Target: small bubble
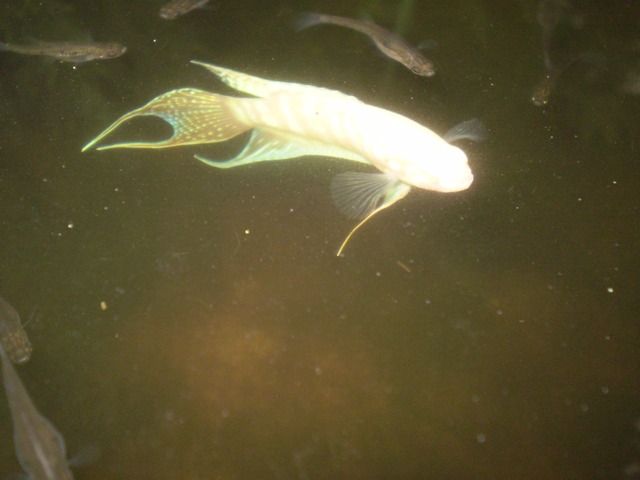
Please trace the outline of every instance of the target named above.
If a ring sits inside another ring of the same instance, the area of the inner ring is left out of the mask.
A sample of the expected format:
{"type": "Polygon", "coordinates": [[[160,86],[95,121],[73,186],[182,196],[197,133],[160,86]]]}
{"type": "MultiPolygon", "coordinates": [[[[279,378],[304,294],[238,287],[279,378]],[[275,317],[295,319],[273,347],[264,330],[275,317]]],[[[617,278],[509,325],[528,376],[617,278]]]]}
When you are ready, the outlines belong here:
{"type": "Polygon", "coordinates": [[[602,385],[601,390],[603,394],[607,394],[609,393],[609,389],[608,386],[603,386],[602,385]]]}

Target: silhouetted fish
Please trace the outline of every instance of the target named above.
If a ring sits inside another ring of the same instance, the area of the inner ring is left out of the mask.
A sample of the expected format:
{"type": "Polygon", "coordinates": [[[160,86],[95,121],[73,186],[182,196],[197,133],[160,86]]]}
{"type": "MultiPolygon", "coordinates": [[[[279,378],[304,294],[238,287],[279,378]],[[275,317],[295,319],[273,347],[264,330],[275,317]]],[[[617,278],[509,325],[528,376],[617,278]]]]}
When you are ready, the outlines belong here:
{"type": "Polygon", "coordinates": [[[109,59],[117,57],[125,53],[126,47],[117,43],[95,42],[55,42],[33,41],[30,43],[24,44],[0,43],[0,50],[23,54],[32,55],[47,56],[62,61],[79,63],[94,60],[109,59]]]}
{"type": "Polygon", "coordinates": [[[361,32],[369,37],[383,54],[402,64],[416,74],[429,77],[435,75],[435,68],[432,62],[426,58],[415,48],[410,45],[398,35],[383,28],[371,21],[348,18],[311,12],[306,12],[299,15],[296,21],[296,26],[299,30],[320,24],[331,24],[346,27],[361,32]]]}
{"type": "Polygon", "coordinates": [[[21,322],[18,312],[4,299],[0,296],[0,344],[4,349],[12,362],[17,364],[26,362],[30,357],[33,349],[21,322]]]}
{"type": "Polygon", "coordinates": [[[0,345],[0,356],[2,360],[3,383],[13,421],[14,439],[16,455],[29,480],[73,480],[73,476],[68,466],[66,455],[66,449],[63,437],[47,419],[38,412],[23,384],[3,348],[0,345]]]}
{"type": "Polygon", "coordinates": [[[191,88],[174,90],[157,97],[144,106],[124,115],[84,147],[83,151],[90,148],[124,122],[135,117],[151,115],[162,118],[172,126],[174,131],[170,138],[157,142],[127,142],[104,146],[97,149],[120,148],[162,148],[174,146],[221,142],[253,129],[251,139],[239,155],[229,161],[215,161],[196,155],[197,159],[213,167],[226,168],[266,161],[284,160],[308,155],[339,158],[376,166],[382,173],[349,172],[338,175],[332,183],[332,195],[339,209],[350,216],[364,218],[356,229],[375,214],[406,196],[412,186],[442,192],[454,192],[467,189],[474,180],[465,153],[449,143],[464,138],[479,139],[478,120],[463,123],[443,137],[412,120],[396,113],[363,103],[355,97],[333,90],[307,85],[266,80],[217,66],[194,61],[216,75],[229,86],[258,98],[242,98],[219,95],[191,88]]]}
{"type": "Polygon", "coordinates": [[[203,6],[209,2],[209,0],[173,0],[161,8],[159,15],[162,19],[171,20],[177,18],[195,9],[203,6]]]}

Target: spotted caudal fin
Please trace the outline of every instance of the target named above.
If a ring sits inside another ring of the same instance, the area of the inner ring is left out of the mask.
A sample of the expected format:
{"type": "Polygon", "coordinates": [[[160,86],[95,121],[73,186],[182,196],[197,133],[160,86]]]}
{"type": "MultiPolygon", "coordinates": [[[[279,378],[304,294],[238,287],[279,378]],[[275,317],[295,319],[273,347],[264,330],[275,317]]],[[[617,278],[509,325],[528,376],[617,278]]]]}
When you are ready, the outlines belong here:
{"type": "Polygon", "coordinates": [[[221,142],[229,139],[252,128],[237,121],[227,106],[227,101],[232,99],[227,97],[192,88],[185,88],[171,91],[157,97],[144,106],[124,115],[84,147],[82,152],[92,147],[123,123],[138,116],[156,116],[168,122],[173,128],[173,135],[168,139],[156,142],[124,142],[98,147],[98,151],[113,148],[162,148],[186,145],[221,142]]]}
{"type": "Polygon", "coordinates": [[[383,173],[346,172],[335,176],[331,183],[331,193],[335,203],[342,213],[351,218],[363,218],[351,231],[343,242],[338,251],[337,256],[341,255],[346,245],[355,232],[371,218],[383,209],[387,208],[406,196],[410,190],[410,186],[387,174],[383,173]]]}

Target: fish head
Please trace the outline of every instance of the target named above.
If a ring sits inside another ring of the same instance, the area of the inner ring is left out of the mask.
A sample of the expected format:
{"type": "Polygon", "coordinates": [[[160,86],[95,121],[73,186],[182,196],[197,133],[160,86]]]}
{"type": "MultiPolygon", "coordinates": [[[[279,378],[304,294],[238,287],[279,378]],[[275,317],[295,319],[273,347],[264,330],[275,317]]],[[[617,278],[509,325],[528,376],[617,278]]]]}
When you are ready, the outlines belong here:
{"type": "Polygon", "coordinates": [[[411,174],[411,184],[417,187],[429,190],[447,193],[461,191],[467,189],[473,181],[473,175],[469,166],[466,154],[458,147],[448,145],[436,152],[429,153],[429,157],[418,164],[414,164],[415,169],[411,174]]]}
{"type": "Polygon", "coordinates": [[[421,57],[417,57],[412,60],[409,66],[412,72],[418,75],[422,76],[429,77],[433,76],[436,72],[433,63],[429,60],[425,58],[421,57]]]}

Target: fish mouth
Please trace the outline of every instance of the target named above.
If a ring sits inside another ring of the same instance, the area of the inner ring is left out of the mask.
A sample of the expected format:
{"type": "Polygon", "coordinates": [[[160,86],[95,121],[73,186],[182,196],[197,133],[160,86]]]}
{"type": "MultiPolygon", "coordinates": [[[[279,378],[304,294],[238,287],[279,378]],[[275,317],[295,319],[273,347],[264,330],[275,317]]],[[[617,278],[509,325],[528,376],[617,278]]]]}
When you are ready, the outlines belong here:
{"type": "Polygon", "coordinates": [[[444,181],[440,181],[438,190],[441,192],[448,193],[462,191],[468,189],[472,183],[474,179],[473,175],[470,171],[464,172],[464,174],[454,178],[447,179],[444,181]]]}

